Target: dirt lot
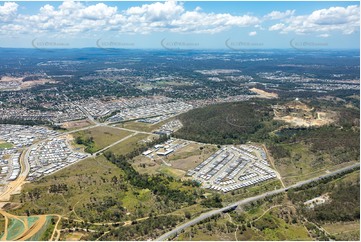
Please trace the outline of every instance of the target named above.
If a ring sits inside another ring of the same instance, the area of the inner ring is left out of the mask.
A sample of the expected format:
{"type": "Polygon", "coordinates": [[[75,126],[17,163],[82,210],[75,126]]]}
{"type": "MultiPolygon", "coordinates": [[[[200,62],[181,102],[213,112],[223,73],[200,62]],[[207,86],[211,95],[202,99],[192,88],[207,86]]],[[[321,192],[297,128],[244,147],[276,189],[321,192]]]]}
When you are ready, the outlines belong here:
{"type": "Polygon", "coordinates": [[[63,123],[61,127],[69,130],[77,129],[85,127],[91,125],[90,121],[89,121],[85,119],[86,120],[80,120],[68,122],[63,123]]]}
{"type": "Polygon", "coordinates": [[[199,164],[206,159],[216,151],[217,149],[215,145],[203,145],[195,143],[192,143],[180,149],[174,154],[170,155],[167,159],[168,162],[172,164],[172,167],[182,170],[187,171],[194,168],[199,164]]]}
{"type": "MultiPolygon", "coordinates": [[[[55,80],[44,78],[38,80],[30,81],[21,81],[27,76],[22,77],[18,78],[20,77],[3,76],[0,80],[0,82],[7,83],[16,83],[16,87],[20,89],[25,89],[30,88],[37,85],[42,85],[48,83],[57,83],[55,80]]],[[[13,86],[9,89],[13,89],[15,87],[13,86]]]]}
{"type": "Polygon", "coordinates": [[[260,95],[261,97],[266,98],[278,98],[278,94],[277,93],[273,93],[267,92],[263,90],[255,88],[251,88],[250,91],[254,92],[260,95]]]}
{"type": "Polygon", "coordinates": [[[273,106],[274,112],[274,119],[286,122],[292,126],[298,127],[302,127],[321,126],[329,124],[333,122],[336,116],[336,113],[329,111],[317,111],[312,108],[301,102],[296,100],[288,103],[284,105],[277,105],[273,106]]]}

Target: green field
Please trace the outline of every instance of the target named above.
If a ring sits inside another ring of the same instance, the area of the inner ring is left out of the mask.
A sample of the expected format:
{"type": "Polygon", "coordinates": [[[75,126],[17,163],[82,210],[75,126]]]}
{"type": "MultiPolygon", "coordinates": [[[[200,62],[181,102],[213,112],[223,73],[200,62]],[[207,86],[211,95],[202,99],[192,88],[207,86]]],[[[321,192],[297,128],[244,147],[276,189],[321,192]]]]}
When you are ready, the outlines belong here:
{"type": "Polygon", "coordinates": [[[11,148],[13,147],[13,144],[5,142],[0,141],[0,149],[11,148]]]}
{"type": "Polygon", "coordinates": [[[275,165],[282,177],[284,184],[288,185],[328,172],[359,162],[359,133],[351,129],[340,129],[336,127],[322,127],[315,129],[300,129],[288,131],[283,131],[287,134],[281,134],[280,141],[276,143],[270,143],[268,147],[275,161],[275,165]],[[292,131],[292,136],[286,133],[292,131]]]}
{"type": "Polygon", "coordinates": [[[110,151],[117,155],[123,154],[123,155],[128,153],[136,149],[141,146],[141,145],[145,143],[141,141],[143,140],[147,140],[147,139],[151,140],[156,137],[157,137],[157,135],[153,135],[143,134],[140,133],[120,143],[115,145],[108,150],[110,151]]]}
{"type": "Polygon", "coordinates": [[[166,123],[170,121],[175,118],[170,118],[154,124],[144,123],[145,122],[130,121],[118,124],[117,127],[125,128],[133,130],[141,131],[146,132],[150,132],[159,128],[166,123]]]}
{"type": "Polygon", "coordinates": [[[5,221],[4,217],[0,214],[0,239],[2,237],[4,232],[5,226],[5,221]]]}
{"type": "Polygon", "coordinates": [[[114,128],[108,127],[102,126],[104,127],[97,127],[82,131],[77,132],[73,134],[75,141],[78,139],[89,141],[87,140],[92,139],[92,142],[83,142],[87,144],[85,144],[85,151],[91,153],[93,153],[129,135],[133,133],[132,132],[121,130],[114,128]]]}
{"type": "Polygon", "coordinates": [[[35,216],[29,216],[31,217],[27,217],[28,223],[28,227],[31,227],[39,218],[35,216]]]}
{"type": "Polygon", "coordinates": [[[55,225],[53,222],[55,221],[51,220],[56,218],[52,216],[47,216],[46,219],[46,221],[43,227],[34,235],[28,240],[31,241],[49,241],[54,230],[55,225]]]}
{"type": "MultiPolygon", "coordinates": [[[[132,191],[125,191],[118,186],[116,187],[112,181],[113,177],[121,178],[124,174],[121,169],[110,163],[102,155],[94,158],[88,158],[49,176],[45,177],[38,181],[25,185],[22,194],[12,198],[17,202],[20,198],[24,201],[24,206],[14,212],[19,215],[25,215],[27,210],[32,214],[58,214],[75,219],[93,221],[105,221],[112,218],[107,216],[117,211],[117,203],[108,208],[108,210],[103,209],[98,210],[103,202],[110,199],[115,199],[120,202],[127,197],[127,193],[132,193],[132,191]],[[50,186],[59,184],[66,185],[70,191],[61,191],[52,193],[48,193],[50,186]],[[32,198],[35,193],[40,195],[41,199],[32,198]]],[[[128,211],[135,214],[135,210],[131,209],[128,211]]],[[[133,200],[134,205],[137,205],[137,201],[133,200]]],[[[125,216],[122,216],[125,220],[125,216]]]]}
{"type": "Polygon", "coordinates": [[[8,232],[6,240],[13,240],[23,233],[25,228],[23,223],[20,220],[11,218],[10,220],[9,218],[8,232]]]}

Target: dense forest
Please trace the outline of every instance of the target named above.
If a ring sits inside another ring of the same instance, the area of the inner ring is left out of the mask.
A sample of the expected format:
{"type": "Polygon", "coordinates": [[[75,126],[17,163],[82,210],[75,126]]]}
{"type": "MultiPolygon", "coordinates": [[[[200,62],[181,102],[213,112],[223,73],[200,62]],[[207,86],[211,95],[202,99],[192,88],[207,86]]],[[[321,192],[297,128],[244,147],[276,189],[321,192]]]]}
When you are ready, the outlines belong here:
{"type": "Polygon", "coordinates": [[[266,138],[268,133],[280,125],[277,121],[272,121],[273,115],[272,109],[269,103],[271,101],[252,100],[243,102],[225,103],[217,104],[192,110],[179,116],[179,118],[183,125],[183,127],[174,134],[175,137],[193,140],[206,143],[223,144],[237,144],[244,143],[249,140],[258,140],[266,138]]]}
{"type": "Polygon", "coordinates": [[[311,221],[318,222],[342,222],[360,220],[360,179],[359,175],[354,179],[346,181],[342,180],[338,182],[330,182],[324,183],[322,182],[315,186],[305,187],[304,189],[296,190],[291,189],[288,193],[289,199],[300,208],[300,212],[311,221]],[[323,204],[317,205],[312,209],[303,205],[304,202],[308,200],[325,194],[329,194],[329,199],[323,204]]]}
{"type": "Polygon", "coordinates": [[[326,126],[306,128],[285,128],[277,131],[275,136],[270,136],[266,142],[274,158],[279,159],[290,157],[292,149],[291,145],[302,144],[308,147],[309,152],[315,155],[320,162],[326,155],[333,164],[338,164],[351,161],[358,161],[360,154],[360,134],[359,125],[360,121],[359,116],[360,114],[358,109],[341,107],[333,107],[332,110],[337,112],[338,115],[334,123],[326,126]]]}

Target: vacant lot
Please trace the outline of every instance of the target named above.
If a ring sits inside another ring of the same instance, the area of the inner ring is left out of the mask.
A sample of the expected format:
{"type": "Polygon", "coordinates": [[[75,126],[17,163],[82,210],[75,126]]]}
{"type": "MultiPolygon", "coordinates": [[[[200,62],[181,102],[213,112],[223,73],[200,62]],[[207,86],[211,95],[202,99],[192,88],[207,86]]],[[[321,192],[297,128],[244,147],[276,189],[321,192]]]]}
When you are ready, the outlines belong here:
{"type": "Polygon", "coordinates": [[[89,120],[85,119],[86,120],[80,120],[67,122],[63,123],[61,127],[66,129],[68,130],[72,130],[81,128],[86,127],[91,125],[91,122],[89,120]]]}
{"type": "Polygon", "coordinates": [[[73,134],[74,139],[80,138],[83,140],[87,140],[91,139],[93,140],[93,144],[90,143],[87,147],[86,151],[90,152],[88,153],[93,153],[129,135],[133,133],[132,132],[121,130],[115,128],[107,127],[97,127],[86,130],[77,132],[73,134]]]}
{"type": "Polygon", "coordinates": [[[110,148],[109,151],[113,152],[115,155],[126,154],[138,148],[148,140],[152,140],[152,139],[157,137],[157,135],[140,134],[140,133],[132,137],[110,148]]]}
{"type": "Polygon", "coordinates": [[[8,143],[0,140],[0,149],[8,148],[12,148],[14,146],[10,143],[8,143]]]}
{"type": "Polygon", "coordinates": [[[350,222],[341,222],[329,224],[322,225],[323,228],[332,235],[336,237],[338,241],[339,240],[351,240],[358,241],[360,238],[360,221],[352,221],[350,222]]]}
{"type": "Polygon", "coordinates": [[[159,129],[161,126],[175,118],[170,118],[154,124],[145,123],[143,122],[131,121],[122,123],[117,125],[117,127],[120,127],[134,130],[146,132],[150,132],[154,130],[159,129]]]}
{"type": "Polygon", "coordinates": [[[203,161],[205,160],[215,152],[218,150],[217,146],[215,145],[208,145],[193,143],[191,143],[186,146],[178,150],[173,154],[169,155],[166,160],[171,164],[172,164],[172,167],[182,170],[187,171],[194,168],[203,161]]]}

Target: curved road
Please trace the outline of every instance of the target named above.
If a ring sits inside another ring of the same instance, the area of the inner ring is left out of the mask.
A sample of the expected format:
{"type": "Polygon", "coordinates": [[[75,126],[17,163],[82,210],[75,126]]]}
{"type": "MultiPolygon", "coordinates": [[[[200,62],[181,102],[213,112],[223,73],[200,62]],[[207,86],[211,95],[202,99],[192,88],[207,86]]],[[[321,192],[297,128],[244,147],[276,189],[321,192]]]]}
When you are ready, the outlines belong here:
{"type": "Polygon", "coordinates": [[[57,137],[73,133],[80,131],[89,129],[94,128],[98,126],[100,126],[100,124],[95,124],[97,125],[93,125],[78,129],[57,134],[57,135],[41,140],[38,141],[30,146],[25,148],[22,153],[20,157],[20,164],[21,170],[19,175],[16,180],[12,181],[7,184],[5,189],[0,195],[0,202],[3,201],[3,202],[8,201],[10,200],[10,196],[18,189],[20,188],[25,181],[30,171],[30,165],[28,161],[28,157],[32,148],[38,144],[54,138],[57,137]]]}
{"type": "Polygon", "coordinates": [[[321,179],[329,177],[334,176],[340,173],[351,170],[357,167],[360,167],[360,163],[359,163],[337,170],[325,175],[323,175],[300,182],[285,188],[283,188],[272,191],[267,192],[256,196],[243,199],[220,209],[215,210],[202,214],[196,218],[183,224],[164,234],[156,239],[156,241],[162,241],[166,240],[170,237],[179,234],[183,230],[205,219],[229,210],[234,209],[238,206],[247,204],[251,202],[259,200],[269,196],[275,195],[286,191],[291,188],[297,188],[310,183],[321,180],[321,179]]]}

